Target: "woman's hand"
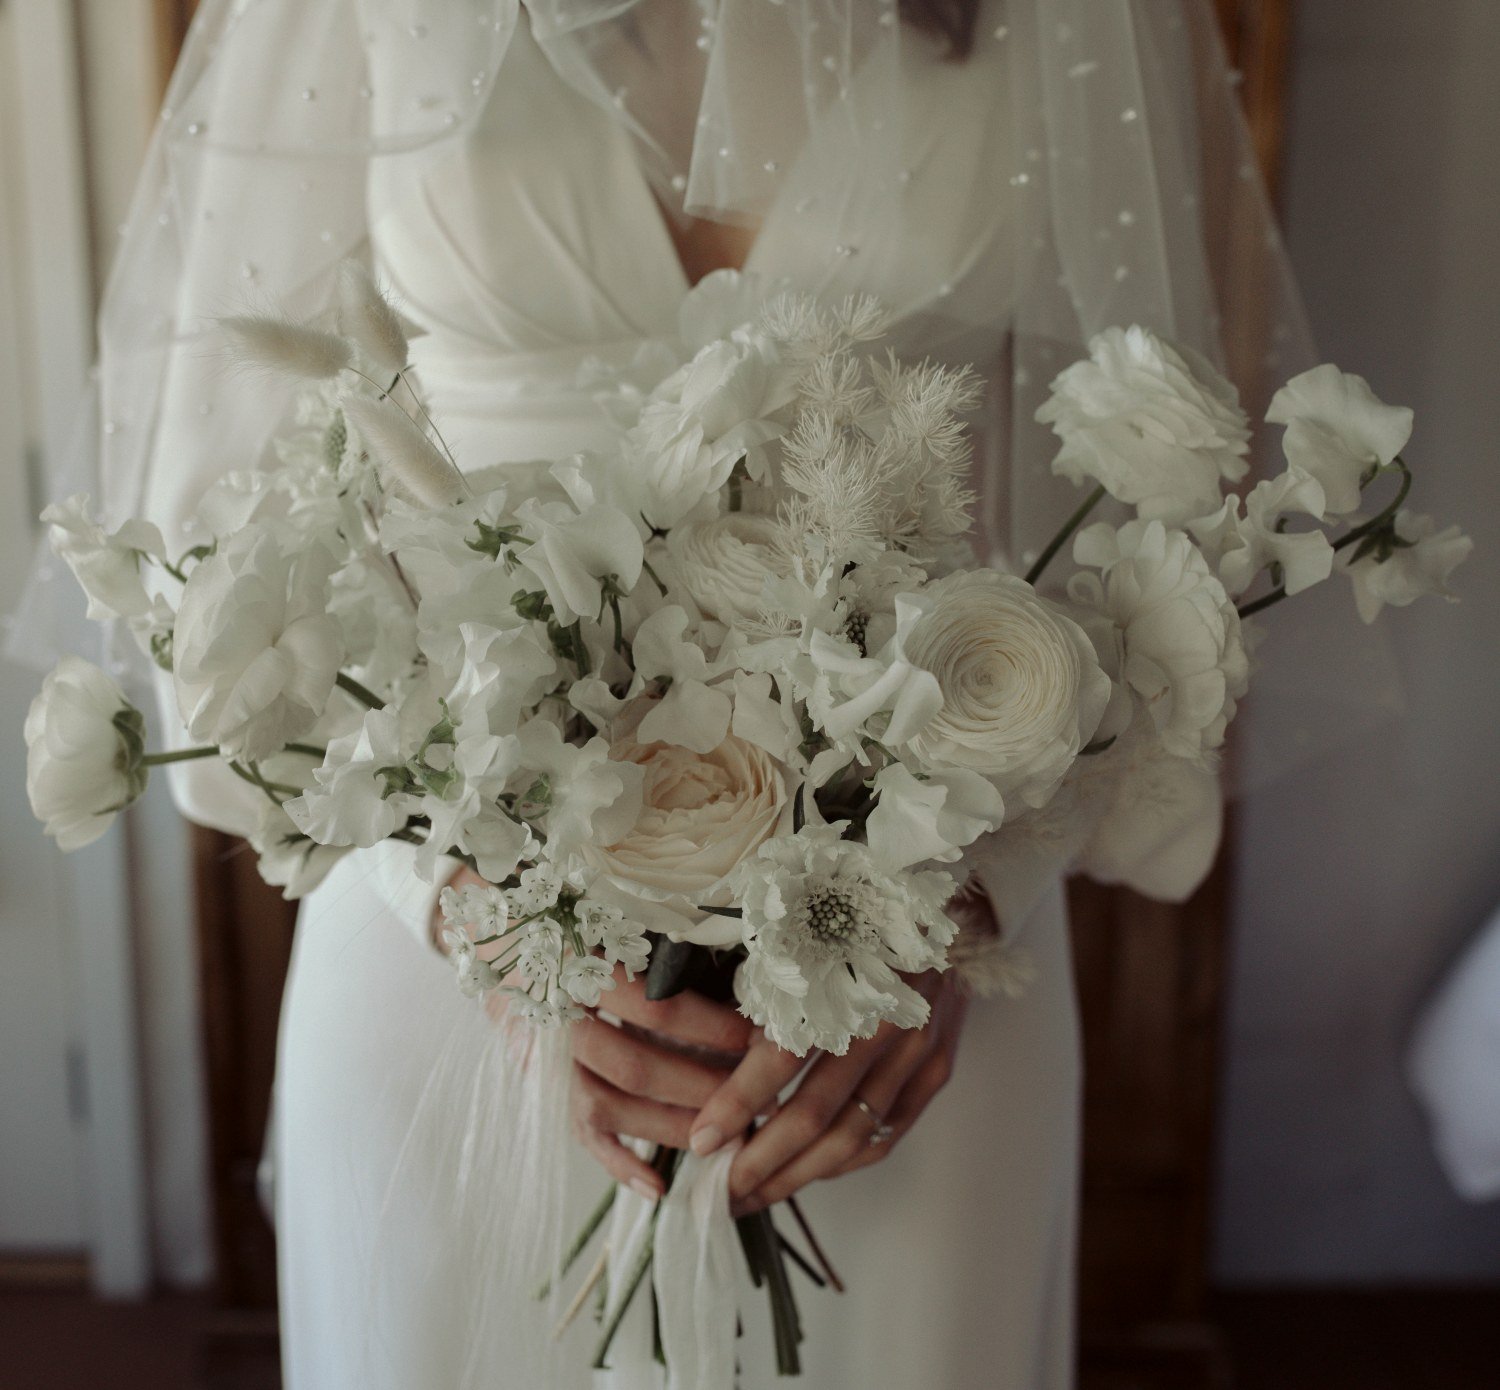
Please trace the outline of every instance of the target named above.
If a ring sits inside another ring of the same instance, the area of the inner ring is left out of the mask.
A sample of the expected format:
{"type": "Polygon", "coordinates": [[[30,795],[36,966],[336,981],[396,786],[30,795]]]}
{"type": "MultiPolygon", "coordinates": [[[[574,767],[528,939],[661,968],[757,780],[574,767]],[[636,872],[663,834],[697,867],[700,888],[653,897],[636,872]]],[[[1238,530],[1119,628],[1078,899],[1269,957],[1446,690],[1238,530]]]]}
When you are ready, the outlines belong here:
{"type": "Polygon", "coordinates": [[[599,1010],[620,1020],[618,1027],[593,1013],[572,1026],[573,1070],[570,1107],[576,1136],[612,1177],[653,1201],[665,1190],[660,1176],[619,1138],[627,1136],[686,1150],[691,1127],[699,1111],[722,1086],[759,1032],[732,1008],[687,991],[660,1002],[646,999],[644,980],[628,982],[617,967],[615,988],[604,996],[599,1010]],[[644,1035],[648,1032],[666,1037],[693,1054],[684,1056],[644,1035]]]}
{"type": "Polygon", "coordinates": [[[906,1133],[950,1078],[967,1002],[950,977],[928,975],[916,983],[933,1005],[928,1023],[922,1029],[904,1029],[885,1023],[871,1039],[855,1041],[842,1058],[819,1053],[810,1063],[776,1047],[758,1032],[745,1059],[706,1102],[691,1128],[689,1145],[699,1155],[714,1152],[728,1137],[743,1133],[755,1117],[773,1108],[778,1094],[806,1066],[809,1070],[794,1096],[751,1136],[730,1170],[730,1193],[737,1217],[789,1198],[813,1180],[838,1176],[882,1159],[906,1133]],[[882,1123],[890,1129],[883,1143],[870,1143],[882,1123]]]}

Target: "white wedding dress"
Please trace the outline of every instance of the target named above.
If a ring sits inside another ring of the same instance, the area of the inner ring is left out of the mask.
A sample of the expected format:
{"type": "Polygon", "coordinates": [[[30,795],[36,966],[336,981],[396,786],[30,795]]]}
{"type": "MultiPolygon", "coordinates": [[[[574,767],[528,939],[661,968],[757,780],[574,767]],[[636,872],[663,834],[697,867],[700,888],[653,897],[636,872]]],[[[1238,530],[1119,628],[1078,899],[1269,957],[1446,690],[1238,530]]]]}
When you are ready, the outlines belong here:
{"type": "MultiPolygon", "coordinates": [[[[347,857],[303,906],[281,1028],[277,1078],[275,1184],[287,1390],[455,1390],[469,1339],[466,1276],[476,1231],[452,1193],[402,1156],[417,1105],[439,1106],[457,1019],[473,1009],[424,935],[433,892],[408,874],[405,848],[391,844],[347,857]]],[[[805,1384],[816,1390],[1057,1390],[1071,1383],[1073,1271],[1079,1125],[1079,1048],[1063,897],[1055,884],[1025,922],[1007,922],[1007,935],[1030,952],[1037,978],[1025,996],[972,1005],[952,1081],[887,1161],[807,1192],[808,1216],[849,1290],[844,1296],[803,1286],[805,1384]]],[[[423,335],[412,348],[433,409],[459,459],[490,463],[562,454],[607,440],[607,427],[575,380],[586,359],[626,360],[646,339],[669,332],[688,282],[626,130],[559,77],[522,23],[505,59],[504,77],[475,131],[436,154],[382,160],[372,171],[370,233],[375,264],[423,335]]],[[[1001,352],[1006,306],[973,310],[1010,283],[1003,187],[982,176],[978,158],[1005,137],[1001,86],[988,62],[942,63],[933,45],[909,44],[906,74],[927,124],[908,122],[904,215],[880,218],[880,244],[844,245],[839,209],[819,205],[815,159],[790,172],[756,239],[747,270],[828,295],[869,290],[897,310],[896,348],[993,363],[1001,352]],[[996,325],[988,335],[939,333],[946,296],[964,295],[969,317],[996,325]]],[[[761,1294],[749,1296],[739,1352],[746,1390],[775,1380],[761,1294]]],[[[592,1207],[604,1180],[585,1155],[569,1154],[579,1215],[592,1207]]],[[[557,1390],[590,1384],[588,1318],[557,1390]]],[[[491,1309],[498,1321],[537,1316],[530,1308],[491,1309]]],[[[509,1388],[505,1364],[491,1365],[484,1382],[509,1388]]]]}

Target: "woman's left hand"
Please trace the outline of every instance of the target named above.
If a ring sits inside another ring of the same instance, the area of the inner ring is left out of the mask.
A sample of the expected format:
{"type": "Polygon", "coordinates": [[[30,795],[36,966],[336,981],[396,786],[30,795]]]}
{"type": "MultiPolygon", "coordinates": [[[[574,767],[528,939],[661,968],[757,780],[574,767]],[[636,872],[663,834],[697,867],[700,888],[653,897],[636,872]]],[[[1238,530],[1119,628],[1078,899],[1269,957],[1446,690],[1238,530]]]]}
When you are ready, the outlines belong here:
{"type": "Polygon", "coordinates": [[[744,1133],[756,1117],[775,1111],[747,1142],[730,1170],[730,1195],[736,1217],[787,1199],[812,1181],[838,1176],[882,1159],[913,1125],[951,1076],[967,1003],[955,981],[947,974],[926,976],[914,983],[931,1001],[931,1014],[925,1027],[910,1030],[883,1023],[873,1038],[853,1042],[843,1057],[819,1054],[810,1063],[781,1049],[758,1032],[744,1060],[705,1104],[690,1129],[690,1145],[700,1154],[712,1153],[731,1136],[744,1133]],[[808,1070],[794,1096],[777,1111],[775,1098],[806,1066],[808,1070]],[[876,1132],[887,1133],[882,1143],[870,1142],[876,1132]]]}

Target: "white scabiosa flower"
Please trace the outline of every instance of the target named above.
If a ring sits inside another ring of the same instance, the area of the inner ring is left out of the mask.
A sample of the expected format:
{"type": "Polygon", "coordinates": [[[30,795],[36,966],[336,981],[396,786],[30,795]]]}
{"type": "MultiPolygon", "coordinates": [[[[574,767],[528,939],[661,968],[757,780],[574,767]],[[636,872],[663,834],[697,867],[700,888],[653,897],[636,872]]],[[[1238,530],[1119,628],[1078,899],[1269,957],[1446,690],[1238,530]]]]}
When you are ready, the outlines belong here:
{"type": "Polygon", "coordinates": [[[943,909],[955,886],[951,876],[938,872],[885,874],[865,846],[839,838],[839,827],[808,825],[797,834],[768,841],[736,874],[735,885],[743,910],[743,936],[747,957],[736,973],[735,988],[742,1012],[763,1028],[772,1042],[801,1056],[814,1047],[842,1056],[853,1039],[872,1036],[884,1020],[906,1028],[919,1027],[928,1019],[929,1003],[897,973],[943,969],[955,928],[943,909]]]}
{"type": "Polygon", "coordinates": [[[76,657],[67,657],[47,676],[27,715],[23,731],[27,747],[26,789],[33,812],[65,852],[80,848],[103,836],[118,812],[141,795],[149,775],[143,763],[143,718],[129,703],[119,685],[97,667],[76,657]]]}
{"type": "Polygon", "coordinates": [[[191,571],[183,591],[174,632],[173,679],[180,714],[193,739],[218,745],[228,756],[255,760],[268,756],[312,729],[327,705],[344,656],[338,624],[327,614],[330,576],[337,559],[325,546],[267,527],[251,527],[235,536],[191,571]]]}
{"type": "Polygon", "coordinates": [[[1284,448],[1290,463],[1317,479],[1324,489],[1328,513],[1337,517],[1357,510],[1363,485],[1378,467],[1390,464],[1405,447],[1413,430],[1414,414],[1409,408],[1388,406],[1379,400],[1364,379],[1326,363],[1291,380],[1273,399],[1267,415],[1268,422],[1287,426],[1284,448]]]}
{"type": "Polygon", "coordinates": [[[1239,618],[1232,600],[1189,535],[1156,522],[1133,521],[1118,529],[1103,524],[1082,530],[1074,542],[1077,563],[1102,570],[1101,575],[1076,574],[1070,582],[1068,595],[1081,607],[1106,616],[1118,631],[1119,678],[1141,700],[1166,750],[1175,756],[1200,761],[1222,744],[1225,731],[1248,684],[1249,666],[1239,618]]]}
{"type": "Polygon", "coordinates": [[[1349,564],[1347,572],[1353,584],[1359,615],[1366,624],[1374,621],[1384,606],[1403,607],[1425,596],[1434,595],[1455,599],[1447,583],[1453,571],[1471,552],[1474,542],[1455,525],[1439,531],[1434,519],[1401,510],[1394,520],[1394,541],[1377,544],[1370,553],[1349,564]]]}
{"type": "Polygon", "coordinates": [[[1168,344],[1141,327],[1107,329],[1090,342],[1090,358],[1066,369],[1053,384],[1052,396],[1037,413],[1037,421],[1051,426],[1063,443],[1052,469],[1077,483],[1098,482],[1115,498],[1138,508],[1142,517],[1178,522],[1213,512],[1220,504],[1222,481],[1237,482],[1246,475],[1250,430],[1234,388],[1203,359],[1168,344]]]}

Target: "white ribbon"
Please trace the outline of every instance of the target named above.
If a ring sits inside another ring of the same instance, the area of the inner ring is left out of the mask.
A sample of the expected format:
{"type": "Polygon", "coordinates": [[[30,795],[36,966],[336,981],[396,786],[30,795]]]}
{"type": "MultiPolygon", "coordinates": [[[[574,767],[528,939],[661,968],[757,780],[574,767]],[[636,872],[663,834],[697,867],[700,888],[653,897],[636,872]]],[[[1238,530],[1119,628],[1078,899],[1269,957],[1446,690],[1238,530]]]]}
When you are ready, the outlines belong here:
{"type": "MultiPolygon", "coordinates": [[[[737,1141],[705,1159],[686,1153],[655,1216],[651,1279],[655,1290],[660,1340],[667,1361],[666,1390],[733,1390],[737,1317],[736,1274],[737,1238],[729,1210],[728,1176],[740,1145],[737,1141]]],[[[595,1390],[654,1390],[662,1385],[661,1368],[654,1363],[648,1320],[641,1311],[649,1306],[649,1294],[641,1288],[612,1342],[609,1368],[594,1375],[595,1390]]],[[[653,1205],[622,1187],[611,1212],[608,1311],[613,1313],[651,1228],[653,1205]]]]}

